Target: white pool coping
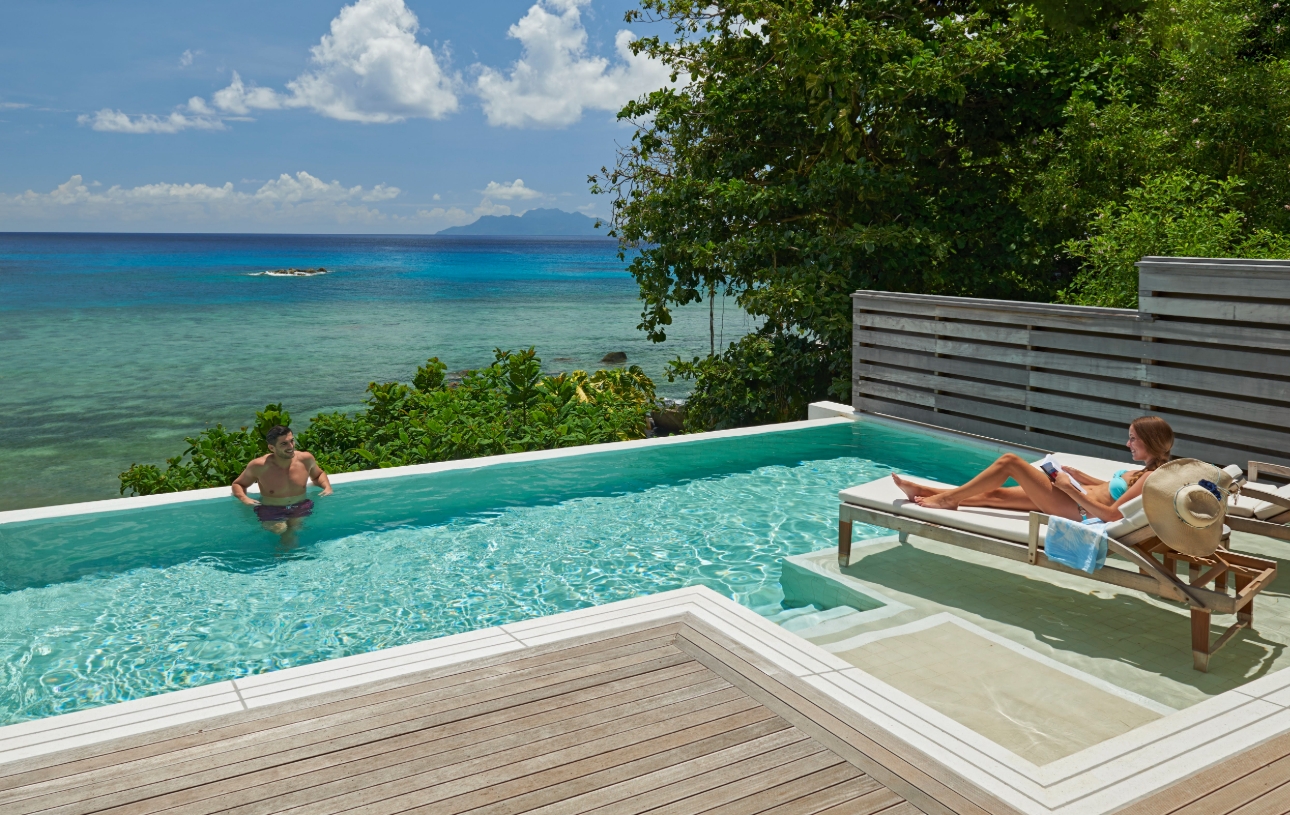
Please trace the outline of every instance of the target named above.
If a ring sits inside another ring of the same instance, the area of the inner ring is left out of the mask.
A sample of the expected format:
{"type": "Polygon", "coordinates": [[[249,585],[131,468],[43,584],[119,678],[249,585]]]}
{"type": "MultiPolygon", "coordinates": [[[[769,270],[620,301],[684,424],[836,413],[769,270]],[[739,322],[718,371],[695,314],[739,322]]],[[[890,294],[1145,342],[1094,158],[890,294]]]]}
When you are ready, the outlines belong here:
{"type": "MultiPolygon", "coordinates": [[[[1290,670],[1272,674],[1057,761],[1039,767],[710,589],[693,587],[237,679],[111,705],[0,727],[0,764],[182,724],[405,674],[576,638],[629,625],[692,615],[1027,815],[1102,815],[1119,809],[1290,730],[1290,670]]],[[[778,425],[343,474],[332,481],[344,483],[653,446],[798,429],[860,419],[906,426],[903,422],[841,411],[830,405],[831,417],[778,425]]],[[[230,497],[225,488],[176,494],[118,499],[0,513],[0,524],[230,497]]],[[[1000,450],[1017,450],[1012,446],[922,426],[914,429],[1000,450]]]]}
{"type": "MultiPolygon", "coordinates": [[[[840,424],[853,418],[837,416],[760,426],[673,436],[472,458],[425,464],[366,470],[330,475],[328,480],[336,487],[368,481],[462,470],[471,470],[503,465],[561,459],[571,457],[648,448],[807,429],[826,424],[840,424]]],[[[220,499],[233,500],[229,487],[217,487],[180,492],[119,498],[4,511],[0,513],[0,525],[14,523],[147,508],[220,499]]],[[[256,492],[254,485],[249,492],[256,492]]]]}

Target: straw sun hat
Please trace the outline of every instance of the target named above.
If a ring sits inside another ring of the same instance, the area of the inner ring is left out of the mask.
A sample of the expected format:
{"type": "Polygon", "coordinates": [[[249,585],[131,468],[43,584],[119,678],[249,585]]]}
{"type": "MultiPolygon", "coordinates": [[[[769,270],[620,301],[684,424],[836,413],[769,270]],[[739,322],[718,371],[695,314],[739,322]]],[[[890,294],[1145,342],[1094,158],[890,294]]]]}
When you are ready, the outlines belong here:
{"type": "Polygon", "coordinates": [[[1177,459],[1161,466],[1148,476],[1143,488],[1143,508],[1152,529],[1167,546],[1187,555],[1204,556],[1212,554],[1221,542],[1227,497],[1233,478],[1218,467],[1193,459],[1177,459]]]}

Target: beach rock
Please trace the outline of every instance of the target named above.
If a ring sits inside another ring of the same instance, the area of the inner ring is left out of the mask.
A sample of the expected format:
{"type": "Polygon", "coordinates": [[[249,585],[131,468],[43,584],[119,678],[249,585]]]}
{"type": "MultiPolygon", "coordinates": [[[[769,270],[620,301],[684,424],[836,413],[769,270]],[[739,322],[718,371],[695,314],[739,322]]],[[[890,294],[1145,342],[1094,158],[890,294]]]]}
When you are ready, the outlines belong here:
{"type": "Polygon", "coordinates": [[[601,360],[601,363],[610,364],[620,364],[628,362],[626,352],[616,351],[607,353],[601,360]]]}
{"type": "Polygon", "coordinates": [[[660,436],[672,435],[683,431],[685,415],[685,408],[683,404],[665,404],[659,409],[651,412],[650,417],[653,423],[654,434],[660,436]]]}

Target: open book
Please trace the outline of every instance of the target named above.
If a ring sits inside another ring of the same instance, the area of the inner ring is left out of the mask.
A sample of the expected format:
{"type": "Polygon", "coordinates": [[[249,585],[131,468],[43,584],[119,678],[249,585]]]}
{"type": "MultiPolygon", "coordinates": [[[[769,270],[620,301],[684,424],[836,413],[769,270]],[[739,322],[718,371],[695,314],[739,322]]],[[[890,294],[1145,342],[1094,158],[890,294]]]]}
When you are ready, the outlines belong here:
{"type": "MultiPolygon", "coordinates": [[[[1051,453],[1034,464],[1048,475],[1050,479],[1054,479],[1058,473],[1064,472],[1062,465],[1051,453]]],[[[1071,475],[1071,480],[1076,489],[1083,494],[1087,494],[1087,490],[1071,475]]]]}

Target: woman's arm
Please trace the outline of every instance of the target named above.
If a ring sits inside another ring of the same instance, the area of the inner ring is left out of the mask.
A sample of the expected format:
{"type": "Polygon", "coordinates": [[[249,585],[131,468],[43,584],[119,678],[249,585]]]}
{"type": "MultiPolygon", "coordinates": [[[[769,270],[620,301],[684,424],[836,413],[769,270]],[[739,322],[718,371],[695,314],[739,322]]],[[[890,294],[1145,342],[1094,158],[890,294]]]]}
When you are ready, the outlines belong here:
{"type": "Polygon", "coordinates": [[[1110,522],[1121,520],[1124,516],[1120,509],[1121,505],[1141,495],[1143,486],[1150,474],[1149,472],[1136,479],[1126,492],[1117,500],[1109,504],[1103,503],[1090,495],[1081,493],[1071,484],[1069,478],[1063,478],[1064,474],[1059,474],[1055,483],[1056,487],[1069,496],[1089,515],[1094,516],[1103,521],[1110,522]]]}
{"type": "Polygon", "coordinates": [[[1063,470],[1071,475],[1073,480],[1085,486],[1093,486],[1107,483],[1106,481],[1093,477],[1067,465],[1063,465],[1063,470]]]}
{"type": "Polygon", "coordinates": [[[1070,497],[1087,515],[1094,516],[1103,521],[1110,522],[1122,519],[1123,515],[1118,508],[1119,502],[1108,504],[1103,503],[1087,493],[1081,493],[1076,487],[1073,481],[1067,473],[1058,473],[1054,486],[1070,497]]]}

